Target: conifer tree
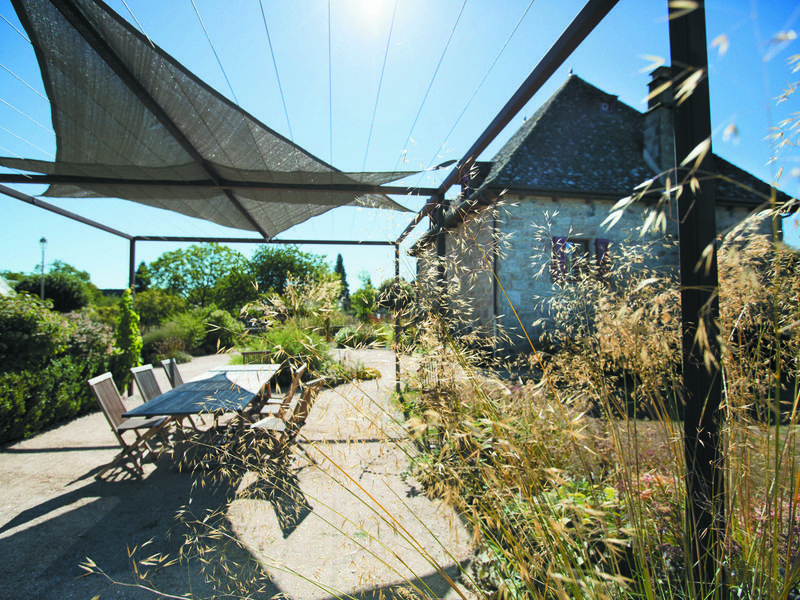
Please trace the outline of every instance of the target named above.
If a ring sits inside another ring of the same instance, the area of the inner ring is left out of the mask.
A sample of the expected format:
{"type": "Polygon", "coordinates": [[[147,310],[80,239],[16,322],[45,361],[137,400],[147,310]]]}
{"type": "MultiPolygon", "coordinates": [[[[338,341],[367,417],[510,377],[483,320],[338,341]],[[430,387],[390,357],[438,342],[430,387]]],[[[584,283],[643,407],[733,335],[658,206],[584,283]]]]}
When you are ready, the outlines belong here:
{"type": "Polygon", "coordinates": [[[143,343],[139,328],[139,316],[134,309],[132,292],[130,288],[124,291],[120,301],[120,314],[115,333],[115,345],[119,352],[117,356],[118,369],[116,371],[120,378],[116,383],[122,389],[130,383],[132,379],[130,368],[141,365],[141,354],[143,343]]]}
{"type": "Polygon", "coordinates": [[[340,300],[343,310],[349,311],[350,307],[350,299],[349,288],[346,277],[346,273],[342,256],[339,252],[337,256],[336,264],[334,272],[340,276],[342,283],[342,289],[340,295],[340,300]]]}

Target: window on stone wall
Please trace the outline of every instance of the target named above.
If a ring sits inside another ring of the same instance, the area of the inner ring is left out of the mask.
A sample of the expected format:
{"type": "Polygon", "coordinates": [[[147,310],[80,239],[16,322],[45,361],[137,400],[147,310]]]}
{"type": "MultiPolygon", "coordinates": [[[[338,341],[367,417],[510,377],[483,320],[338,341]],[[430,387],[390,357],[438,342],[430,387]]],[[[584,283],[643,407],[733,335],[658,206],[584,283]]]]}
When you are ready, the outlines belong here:
{"type": "Polygon", "coordinates": [[[608,254],[609,240],[600,238],[592,240],[585,238],[554,236],[552,240],[552,259],[551,270],[554,282],[563,283],[573,282],[587,276],[595,276],[598,280],[605,281],[608,275],[609,267],[609,258],[608,254]]]}

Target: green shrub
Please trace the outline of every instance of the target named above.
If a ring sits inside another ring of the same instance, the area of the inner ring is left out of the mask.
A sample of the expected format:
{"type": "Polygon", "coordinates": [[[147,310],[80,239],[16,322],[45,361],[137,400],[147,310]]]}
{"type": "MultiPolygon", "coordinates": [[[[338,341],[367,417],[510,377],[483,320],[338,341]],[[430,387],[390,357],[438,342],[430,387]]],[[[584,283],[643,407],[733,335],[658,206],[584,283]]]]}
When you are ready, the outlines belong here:
{"type": "Polygon", "coordinates": [[[143,344],[142,355],[144,363],[149,364],[157,364],[159,361],[170,358],[174,358],[180,362],[184,362],[191,356],[187,351],[186,344],[182,336],[183,333],[177,325],[173,322],[147,332],[143,336],[143,344]]]}
{"type": "MultiPolygon", "coordinates": [[[[45,275],[45,298],[52,301],[54,310],[65,313],[77,310],[88,305],[91,299],[91,293],[88,285],[78,277],[72,274],[61,272],[50,272],[45,275]]],[[[41,275],[32,274],[24,277],[16,285],[16,290],[27,292],[33,295],[39,295],[41,290],[41,275]]]]}
{"type": "Polygon", "coordinates": [[[74,417],[97,408],[97,404],[86,383],[88,379],[111,370],[116,380],[121,377],[119,355],[113,348],[113,335],[110,327],[90,321],[85,315],[75,314],[62,316],[47,310],[37,299],[19,295],[14,299],[0,298],[0,315],[16,314],[17,319],[0,319],[4,326],[2,339],[18,340],[22,353],[14,360],[3,361],[4,372],[0,372],[0,443],[27,437],[48,426],[74,417]],[[31,330],[39,332],[33,338],[29,335],[31,330]],[[14,324],[21,328],[22,332],[14,330],[14,324]],[[16,303],[16,312],[11,308],[16,303]],[[22,357],[31,359],[26,362],[22,357]]]}
{"type": "Polygon", "coordinates": [[[198,309],[176,315],[168,325],[183,342],[186,352],[193,354],[199,353],[206,335],[206,316],[205,311],[198,309]]]}
{"type": "Polygon", "coordinates": [[[230,348],[236,345],[243,334],[245,329],[244,324],[237,320],[227,311],[220,309],[216,309],[209,314],[206,321],[206,333],[200,348],[205,353],[214,353],[227,348],[230,348]]]}
{"type": "Polygon", "coordinates": [[[374,343],[378,340],[372,327],[365,325],[360,325],[356,327],[344,327],[340,329],[334,337],[334,341],[338,346],[356,348],[364,347],[374,343]]]}
{"type": "Polygon", "coordinates": [[[123,293],[120,303],[120,315],[115,334],[115,344],[119,352],[115,357],[116,363],[115,373],[119,374],[119,379],[115,379],[117,385],[123,388],[133,381],[130,368],[141,365],[142,338],[139,329],[139,315],[134,311],[132,293],[130,289],[126,289],[123,293]]]}
{"type": "Polygon", "coordinates": [[[394,332],[392,324],[384,324],[373,327],[365,324],[361,324],[356,327],[342,327],[336,334],[334,338],[334,342],[341,347],[361,348],[369,346],[387,346],[391,344],[394,332]]]}
{"type": "Polygon", "coordinates": [[[279,376],[279,381],[285,379],[291,368],[302,364],[306,364],[310,373],[318,373],[329,359],[329,345],[322,336],[314,332],[300,328],[294,320],[290,320],[282,325],[274,327],[262,335],[252,338],[249,349],[265,351],[264,362],[285,365],[279,376]]]}
{"type": "Polygon", "coordinates": [[[151,363],[167,358],[175,358],[180,361],[186,360],[187,356],[214,353],[224,348],[229,348],[238,343],[244,331],[244,325],[224,310],[212,306],[208,308],[201,308],[175,315],[172,320],[161,326],[146,332],[143,337],[143,360],[151,363]]]}
{"type": "Polygon", "coordinates": [[[63,318],[49,310],[36,296],[22,293],[12,296],[0,296],[0,371],[18,371],[26,368],[36,370],[42,367],[51,356],[62,351],[67,343],[68,332],[63,328],[63,318]]]}
{"type": "Polygon", "coordinates": [[[136,294],[135,301],[135,306],[137,311],[140,316],[140,324],[143,329],[147,329],[159,326],[166,322],[172,317],[185,311],[187,306],[185,300],[179,296],[160,289],[147,289],[136,294]]]}

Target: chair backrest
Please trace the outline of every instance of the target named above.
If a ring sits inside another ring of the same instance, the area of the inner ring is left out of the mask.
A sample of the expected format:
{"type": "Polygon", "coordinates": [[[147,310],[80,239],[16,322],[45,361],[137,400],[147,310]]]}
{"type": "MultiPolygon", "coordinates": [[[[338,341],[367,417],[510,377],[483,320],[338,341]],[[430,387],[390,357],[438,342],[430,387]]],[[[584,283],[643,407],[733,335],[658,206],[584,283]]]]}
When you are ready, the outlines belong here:
{"type": "Polygon", "coordinates": [[[295,394],[296,394],[301,382],[301,380],[307,369],[307,365],[303,364],[294,372],[290,387],[285,396],[283,404],[288,406],[295,394]]]}
{"type": "Polygon", "coordinates": [[[269,353],[266,351],[261,350],[257,351],[241,351],[243,362],[243,364],[258,364],[265,363],[269,356],[269,353]]]}
{"type": "Polygon", "coordinates": [[[119,438],[118,427],[125,419],[122,415],[126,410],[112,377],[111,373],[109,372],[87,381],[100,405],[102,410],[112,429],[119,438]]]}
{"type": "Polygon", "coordinates": [[[152,365],[145,365],[138,367],[130,368],[142,396],[145,402],[149,401],[158,396],[162,393],[155,376],[152,365]]]}
{"type": "Polygon", "coordinates": [[[320,378],[313,381],[309,382],[292,414],[291,423],[292,427],[296,428],[302,425],[306,420],[313,404],[324,383],[324,379],[320,378]]]}
{"type": "Polygon", "coordinates": [[[302,364],[294,373],[290,387],[284,396],[280,404],[280,412],[277,414],[286,414],[297,391],[300,385],[302,377],[307,369],[306,364],[302,364]]]}
{"type": "Polygon", "coordinates": [[[172,358],[160,361],[166,373],[168,380],[173,388],[184,383],[184,381],[178,369],[176,360],[172,358]]]}

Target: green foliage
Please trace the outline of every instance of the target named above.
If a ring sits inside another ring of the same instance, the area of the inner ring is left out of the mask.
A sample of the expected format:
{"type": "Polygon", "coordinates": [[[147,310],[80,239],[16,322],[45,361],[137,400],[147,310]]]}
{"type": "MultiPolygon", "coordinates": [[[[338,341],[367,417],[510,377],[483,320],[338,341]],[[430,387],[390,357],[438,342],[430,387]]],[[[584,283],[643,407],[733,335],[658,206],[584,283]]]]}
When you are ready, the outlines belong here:
{"type": "Polygon", "coordinates": [[[393,335],[393,328],[389,325],[371,326],[362,323],[355,327],[342,327],[336,334],[333,342],[342,347],[361,348],[374,345],[386,346],[391,343],[393,335]]]}
{"type": "Polygon", "coordinates": [[[188,248],[166,252],[150,264],[152,286],[162,289],[185,298],[189,303],[200,306],[206,306],[214,300],[214,288],[218,281],[230,272],[239,270],[246,271],[248,267],[248,261],[242,254],[226,246],[214,243],[193,245],[188,248]]]}
{"type": "Polygon", "coordinates": [[[243,307],[250,303],[255,302],[258,298],[258,293],[252,268],[248,264],[247,268],[231,270],[216,281],[213,292],[213,301],[218,307],[235,314],[239,313],[243,307]]]}
{"type": "Polygon", "coordinates": [[[142,338],[139,329],[139,316],[134,310],[132,293],[130,289],[126,289],[123,293],[120,303],[120,316],[115,333],[115,344],[119,351],[117,358],[118,372],[120,379],[114,379],[119,387],[126,387],[132,380],[131,368],[141,365],[142,338]]]}
{"type": "MultiPolygon", "coordinates": [[[[83,281],[80,277],[65,270],[47,272],[44,277],[45,287],[45,298],[52,301],[54,310],[64,313],[74,311],[87,306],[91,300],[92,294],[87,282],[83,281]]],[[[17,283],[15,290],[27,292],[33,295],[40,295],[41,289],[41,275],[32,274],[24,277],[17,283]]]]}
{"type": "Polygon", "coordinates": [[[63,326],[63,318],[49,310],[46,304],[41,302],[37,296],[23,293],[12,296],[0,296],[0,371],[17,371],[25,369],[37,370],[43,367],[50,357],[63,351],[67,343],[67,332],[63,326]]]}
{"type": "Polygon", "coordinates": [[[142,357],[145,364],[156,364],[165,359],[174,358],[180,362],[186,362],[192,358],[185,340],[185,333],[174,321],[160,327],[150,330],[143,335],[142,357]]]}
{"type": "Polygon", "coordinates": [[[146,263],[142,261],[137,268],[135,275],[135,283],[134,288],[137,295],[149,289],[151,282],[151,276],[150,271],[146,263]]]}
{"type": "Polygon", "coordinates": [[[363,322],[367,322],[377,309],[378,291],[372,284],[371,279],[368,274],[361,274],[362,286],[355,292],[351,296],[351,308],[357,318],[363,322]]]}
{"type": "Polygon", "coordinates": [[[181,297],[163,290],[154,288],[137,293],[135,299],[135,306],[140,318],[140,324],[143,329],[147,329],[158,326],[164,323],[174,316],[186,310],[187,305],[185,300],[181,297]]]}
{"type": "Polygon", "coordinates": [[[283,325],[274,327],[262,335],[252,338],[249,348],[266,352],[264,362],[290,365],[294,367],[307,363],[310,372],[317,372],[324,361],[328,361],[329,346],[322,336],[316,333],[300,328],[295,321],[289,320],[283,325]]]}
{"type": "Polygon", "coordinates": [[[334,272],[340,279],[342,283],[341,293],[339,298],[342,310],[346,311],[350,311],[350,299],[349,286],[343,261],[342,255],[338,253],[337,257],[334,272]]]}
{"type": "Polygon", "coordinates": [[[229,349],[236,345],[244,333],[245,328],[243,323],[233,318],[230,313],[222,309],[215,309],[209,313],[206,319],[206,333],[199,349],[205,353],[214,353],[229,349]]]}
{"type": "Polygon", "coordinates": [[[356,381],[365,381],[377,379],[381,377],[380,371],[375,368],[365,366],[361,361],[354,364],[349,364],[334,360],[329,360],[323,363],[319,373],[326,378],[326,385],[333,386],[356,381]]]}
{"type": "Polygon", "coordinates": [[[234,346],[240,339],[244,331],[244,325],[227,312],[212,305],[207,308],[198,308],[175,314],[171,320],[145,333],[143,337],[143,357],[146,362],[152,363],[168,358],[183,360],[190,355],[212,354],[234,346]]]}
{"type": "MultiPolygon", "coordinates": [[[[88,379],[114,368],[113,334],[109,327],[92,322],[84,315],[75,314],[64,316],[50,311],[37,299],[26,294],[21,294],[11,298],[0,297],[0,348],[4,354],[0,359],[0,443],[22,438],[32,434],[51,424],[68,419],[96,408],[96,402],[86,384],[88,379]]],[[[121,373],[114,372],[115,379],[121,373]]]]}
{"type": "Polygon", "coordinates": [[[275,323],[282,323],[290,319],[299,320],[313,329],[324,330],[326,320],[339,314],[336,307],[341,285],[339,278],[335,274],[325,273],[312,280],[287,280],[283,295],[272,293],[265,295],[258,301],[244,307],[241,312],[267,329],[275,323]]]}
{"type": "Polygon", "coordinates": [[[396,283],[393,277],[382,282],[378,289],[378,294],[377,307],[391,313],[398,312],[402,314],[407,312],[416,302],[416,291],[413,285],[409,282],[403,279],[396,283]]]}
{"type": "Polygon", "coordinates": [[[286,292],[287,283],[291,281],[315,281],[321,276],[330,272],[330,268],[326,262],[325,257],[302,251],[297,246],[287,246],[283,247],[268,245],[261,245],[256,251],[251,259],[253,273],[259,290],[263,293],[272,292],[282,295],[286,292]]]}

